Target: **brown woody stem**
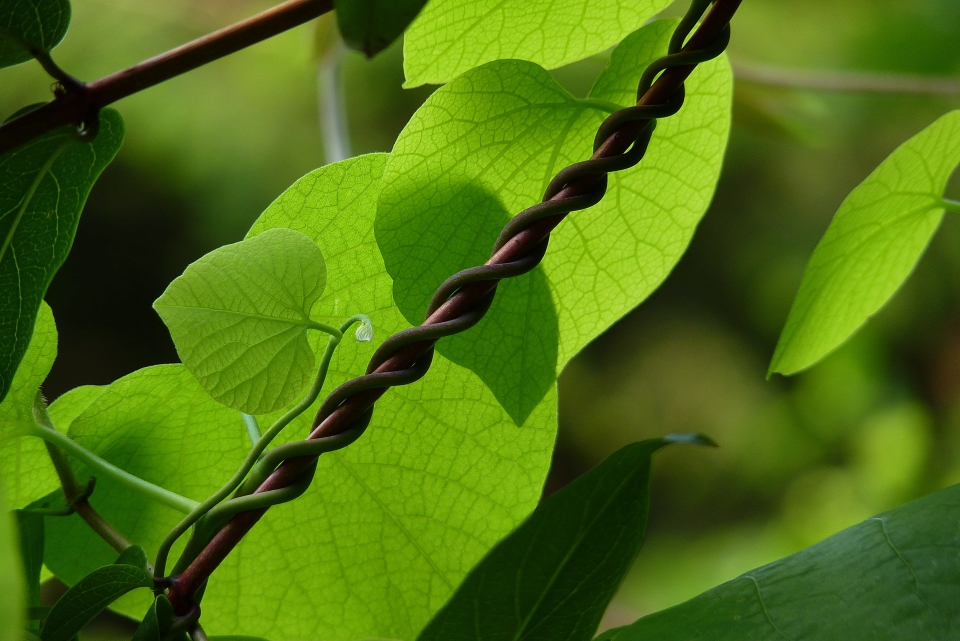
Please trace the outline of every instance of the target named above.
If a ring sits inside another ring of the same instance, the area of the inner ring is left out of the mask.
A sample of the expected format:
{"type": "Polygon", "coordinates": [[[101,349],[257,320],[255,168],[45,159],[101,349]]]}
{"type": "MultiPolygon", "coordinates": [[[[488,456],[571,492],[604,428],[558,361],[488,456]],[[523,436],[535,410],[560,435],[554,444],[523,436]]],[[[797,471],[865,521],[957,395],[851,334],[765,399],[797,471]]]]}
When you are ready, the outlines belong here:
{"type": "Polygon", "coordinates": [[[245,20],[183,45],[177,48],[88,84],[78,83],[74,86],[65,86],[66,91],[48,103],[0,126],[0,153],[11,151],[44,134],[66,125],[80,126],[95,115],[98,110],[123,98],[236,52],[314,19],[333,9],[333,0],[289,0],[279,5],[245,20]]]}
{"type": "MultiPolygon", "coordinates": [[[[191,608],[193,597],[219,565],[265,513],[267,508],[239,513],[234,516],[177,579],[167,595],[177,613],[182,614],[191,608]]],[[[312,439],[336,435],[348,428],[352,420],[363,414],[387,389],[372,389],[354,395],[315,427],[308,438],[312,439]]],[[[554,216],[537,222],[511,238],[486,264],[508,263],[525,255],[542,241],[564,217],[554,216]]],[[[702,49],[715,42],[727,26],[742,0],[717,0],[686,46],[693,50],[702,49]]],[[[488,293],[495,283],[487,281],[465,286],[438,308],[423,324],[433,324],[457,318],[488,293]]],[[[671,98],[694,69],[696,65],[672,67],[663,72],[652,87],[640,100],[638,104],[660,104],[671,98]]],[[[296,480],[302,471],[315,460],[308,457],[289,458],[257,489],[257,493],[286,487],[296,480]]],[[[433,344],[424,341],[406,347],[379,366],[375,372],[398,371],[409,367],[433,344]]],[[[594,159],[614,156],[623,153],[637,137],[626,130],[610,136],[593,155],[594,159]]],[[[593,183],[582,184],[574,181],[556,195],[555,199],[567,198],[585,191],[593,183]]],[[[633,123],[637,131],[642,127],[642,123],[633,123]]]]}

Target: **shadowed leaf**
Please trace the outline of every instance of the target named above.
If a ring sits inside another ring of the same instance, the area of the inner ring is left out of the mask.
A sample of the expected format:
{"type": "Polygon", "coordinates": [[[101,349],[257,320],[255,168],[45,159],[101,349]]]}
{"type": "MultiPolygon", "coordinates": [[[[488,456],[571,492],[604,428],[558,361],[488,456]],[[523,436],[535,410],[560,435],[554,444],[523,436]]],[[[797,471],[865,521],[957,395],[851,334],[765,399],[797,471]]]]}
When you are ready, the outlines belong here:
{"type": "Polygon", "coordinates": [[[360,51],[371,57],[385,49],[399,37],[424,6],[428,0],[335,0],[335,7],[339,28],[345,42],[352,48],[360,51]]]}
{"type": "Polygon", "coordinates": [[[99,568],[82,579],[65,593],[57,602],[47,617],[41,633],[41,641],[69,641],[101,612],[122,595],[138,588],[153,588],[152,575],[143,568],[121,562],[122,556],[116,564],[99,568]]]}
{"type": "Polygon", "coordinates": [[[472,570],[450,601],[419,636],[417,641],[587,641],[592,637],[607,606],[640,549],[644,539],[649,512],[651,456],[672,441],[712,444],[707,438],[686,436],[648,440],[626,446],[560,491],[549,497],[521,526],[500,543],[472,570]]]}
{"type": "Polygon", "coordinates": [[[0,157],[0,400],[7,394],[14,375],[30,341],[39,308],[50,282],[70,251],[82,208],[93,184],[118,151],[123,138],[123,123],[117,111],[107,109],[100,112],[100,133],[93,142],[78,142],[72,127],[57,130],[0,157]]]}
{"type": "MultiPolygon", "coordinates": [[[[539,202],[550,178],[562,168],[590,157],[597,127],[614,109],[634,103],[638,79],[648,63],[664,54],[677,21],[664,19],[640,29],[617,47],[587,100],[573,99],[544,69],[523,61],[497,61],[471,71],[436,91],[412,118],[399,137],[386,169],[377,212],[376,233],[401,311],[410,323],[421,323],[434,290],[452,273],[484,262],[507,218],[539,202]]],[[[541,266],[528,274],[502,282],[490,311],[474,329],[438,343],[438,352],[479,374],[516,421],[521,422],[549,389],[564,366],[581,349],[651,294],[663,281],[684,252],[714,193],[729,131],[732,77],[725,58],[699,66],[687,82],[687,100],[678,115],[661,120],[644,159],[638,167],[610,175],[608,193],[599,205],[574,213],[552,233],[549,250],[541,266]]]]}

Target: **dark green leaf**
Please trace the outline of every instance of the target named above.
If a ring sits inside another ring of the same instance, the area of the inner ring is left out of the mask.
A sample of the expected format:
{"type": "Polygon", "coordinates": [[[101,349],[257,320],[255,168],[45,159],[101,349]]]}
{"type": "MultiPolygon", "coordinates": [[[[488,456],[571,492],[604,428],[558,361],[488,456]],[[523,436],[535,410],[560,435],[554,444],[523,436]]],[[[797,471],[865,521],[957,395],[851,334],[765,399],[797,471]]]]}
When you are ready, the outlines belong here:
{"type": "Polygon", "coordinates": [[[364,53],[370,57],[385,49],[398,38],[426,4],[427,0],[335,0],[335,6],[339,27],[344,40],[349,46],[364,53]]]}
{"type": "MultiPolygon", "coordinates": [[[[166,596],[160,594],[151,605],[134,635],[132,641],[161,641],[167,634],[175,618],[172,606],[166,596]]],[[[179,634],[176,639],[168,639],[165,641],[186,641],[187,637],[183,634],[179,634]]]]}
{"type": "Polygon", "coordinates": [[[56,604],[46,620],[41,635],[42,641],[68,641],[114,601],[121,596],[137,588],[153,588],[153,577],[142,568],[124,564],[115,564],[97,569],[82,579],[67,591],[56,604]]]}
{"type": "Polygon", "coordinates": [[[46,619],[52,609],[52,606],[32,606],[27,608],[27,619],[32,621],[34,620],[42,622],[46,619]]]}
{"type": "Polygon", "coordinates": [[[71,10],[68,0],[0,0],[0,68],[16,64],[30,60],[33,56],[31,50],[47,53],[56,46],[65,35],[70,22],[71,10]]]}
{"type": "Polygon", "coordinates": [[[960,638],[960,543],[957,526],[960,521],[960,484],[860,523],[798,553],[749,572],[678,606],[644,617],[633,624],[600,636],[605,641],[686,641],[705,638],[714,641],[806,641],[848,641],[856,639],[881,639],[885,641],[947,640],[960,638]]]}
{"type": "MultiPolygon", "coordinates": [[[[43,564],[45,534],[44,529],[44,516],[22,510],[16,510],[15,512],[19,535],[20,553],[26,585],[26,607],[40,606],[40,575],[43,564]]],[[[31,623],[27,628],[35,632],[40,629],[37,625],[31,623]]]]}
{"type": "Polygon", "coordinates": [[[0,157],[0,401],[7,394],[18,365],[28,346],[43,296],[55,273],[70,251],[82,207],[96,179],[118,151],[123,138],[123,122],[115,110],[104,110],[100,115],[100,133],[93,142],[79,142],[70,128],[61,129],[0,157]]]}
{"type": "Polygon", "coordinates": [[[644,539],[649,509],[650,464],[652,454],[671,442],[713,443],[701,436],[675,436],[639,442],[620,449],[595,468],[543,502],[526,522],[496,546],[467,577],[449,602],[422,632],[418,641],[505,641],[536,640],[564,641],[587,640],[593,635],[607,606],[639,550],[644,539]]]}

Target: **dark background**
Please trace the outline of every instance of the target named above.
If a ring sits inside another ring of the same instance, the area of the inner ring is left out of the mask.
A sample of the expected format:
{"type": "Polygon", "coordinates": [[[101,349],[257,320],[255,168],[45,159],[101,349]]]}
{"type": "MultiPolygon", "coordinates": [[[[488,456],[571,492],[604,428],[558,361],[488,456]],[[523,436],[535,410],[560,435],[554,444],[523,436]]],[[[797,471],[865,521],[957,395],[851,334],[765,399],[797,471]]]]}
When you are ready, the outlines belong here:
{"type": "MultiPolygon", "coordinates": [[[[610,624],[679,602],[738,573],[809,545],[861,519],[960,480],[960,221],[949,214],[912,278],[894,300],[850,342],[814,369],[791,379],[765,380],[766,368],[807,259],[844,196],[899,144],[960,103],[960,97],[790,90],[739,81],[736,88],[735,123],[717,196],[685,257],[661,289],[571,363],[561,380],[561,437],[549,488],[559,487],[629,441],[670,432],[703,431],[722,443],[718,451],[676,447],[657,457],[650,535],[640,559],[607,616],[610,624]]],[[[90,196],[72,253],[47,294],[60,330],[60,354],[44,390],[50,399],[79,384],[104,384],[145,365],[177,360],[169,335],[149,305],[189,262],[223,243],[237,241],[265,206],[301,175],[325,162],[317,109],[317,67],[312,24],[118,103],[127,124],[127,141],[90,196]]],[[[960,4],[952,0],[746,0],[735,22],[730,53],[735,63],[759,63],[811,70],[845,70],[960,77],[960,4]]],[[[247,0],[74,0],[73,26],[55,58],[74,75],[90,81],[271,5],[247,0]]],[[[349,127],[355,153],[386,150],[430,89],[402,90],[401,49],[395,46],[370,63],[352,53],[343,61],[349,127]]],[[[0,72],[0,109],[6,113],[48,96],[49,80],[31,63],[0,72]]],[[[600,56],[557,71],[558,80],[582,95],[605,61],[600,56]]],[[[960,198],[956,179],[947,195],[960,198]]]]}

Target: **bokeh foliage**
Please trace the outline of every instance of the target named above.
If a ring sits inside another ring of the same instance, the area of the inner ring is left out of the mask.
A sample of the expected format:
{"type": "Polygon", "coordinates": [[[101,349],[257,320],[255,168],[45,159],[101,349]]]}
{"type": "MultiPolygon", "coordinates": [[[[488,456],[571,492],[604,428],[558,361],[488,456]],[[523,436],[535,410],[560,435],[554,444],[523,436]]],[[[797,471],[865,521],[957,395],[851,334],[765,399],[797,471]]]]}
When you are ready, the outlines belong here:
{"type": "MultiPolygon", "coordinates": [[[[960,479],[960,223],[949,215],[908,284],[870,326],[819,366],[791,380],[764,381],[766,366],[809,256],[844,196],[902,142],[960,103],[958,99],[905,96],[868,96],[776,90],[738,83],[734,131],[718,195],[680,265],[652,299],[574,359],[561,380],[561,442],[550,487],[558,487],[627,442],[671,432],[702,431],[721,441],[718,451],[663,452],[656,467],[650,537],[636,568],[608,616],[610,623],[627,623],[641,613],[674,604],[756,565],[778,558],[868,516],[960,479]]],[[[51,399],[78,383],[107,383],[141,366],[174,360],[176,353],[149,304],[188,263],[221,243],[234,242],[273,198],[300,176],[322,164],[322,141],[318,133],[311,33],[302,28],[118,104],[130,132],[123,149],[91,196],[74,252],[49,292],[61,328],[60,355],[44,393],[51,399]],[[80,285],[95,280],[104,284],[95,292],[80,285]]],[[[739,13],[731,53],[737,58],[801,67],[960,75],[959,6],[949,0],[750,0],[739,13]]],[[[71,34],[56,51],[58,62],[83,79],[93,79],[269,5],[265,2],[75,0],[71,34]]],[[[386,150],[429,89],[402,92],[401,47],[396,45],[371,63],[352,53],[345,61],[347,104],[356,151],[386,150]]],[[[49,82],[34,63],[1,71],[3,112],[45,97],[49,82]]],[[[555,72],[561,83],[583,97],[604,61],[599,57],[555,72]]],[[[957,199],[960,188],[955,178],[946,193],[957,199]]]]}

